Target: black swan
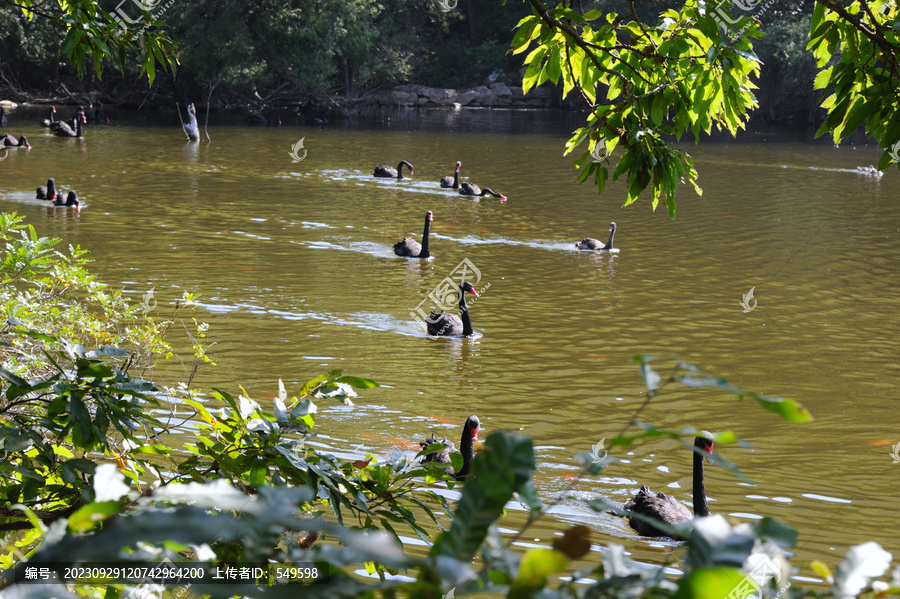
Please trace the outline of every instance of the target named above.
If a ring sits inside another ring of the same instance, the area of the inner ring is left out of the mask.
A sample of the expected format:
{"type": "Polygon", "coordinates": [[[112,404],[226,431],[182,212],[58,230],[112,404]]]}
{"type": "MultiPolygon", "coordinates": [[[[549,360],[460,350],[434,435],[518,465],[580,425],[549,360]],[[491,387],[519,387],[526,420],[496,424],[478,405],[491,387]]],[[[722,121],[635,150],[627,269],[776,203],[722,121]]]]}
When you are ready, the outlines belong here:
{"type": "Polygon", "coordinates": [[[6,134],[5,136],[0,137],[3,141],[3,147],[23,147],[27,149],[31,149],[31,145],[29,143],[27,139],[24,135],[19,137],[18,140],[10,134],[6,134]]]}
{"type": "MultiPolygon", "coordinates": [[[[477,438],[480,422],[477,416],[473,415],[467,419],[463,428],[460,444],[460,448],[463,458],[463,465],[459,472],[455,472],[451,466],[445,469],[445,473],[459,480],[464,480],[469,474],[474,456],[474,442],[477,438]]],[[[454,443],[445,438],[439,439],[433,434],[419,445],[424,449],[433,444],[443,444],[447,446],[441,452],[435,452],[424,455],[420,460],[421,465],[430,462],[450,464],[450,453],[456,450],[454,443]]]]}
{"type": "Polygon", "coordinates": [[[465,292],[469,292],[478,298],[478,294],[472,285],[468,282],[463,282],[459,288],[459,305],[461,317],[444,311],[436,312],[432,311],[426,321],[427,334],[441,336],[471,336],[474,332],[465,299],[465,292]]]}
{"type": "Polygon", "coordinates": [[[459,185],[459,194],[469,196],[482,196],[489,195],[500,198],[504,202],[507,198],[505,195],[497,193],[489,188],[485,188],[483,189],[476,185],[470,182],[464,182],[459,185]]]}
{"type": "Polygon", "coordinates": [[[52,205],[56,206],[60,206],[69,207],[73,206],[80,207],[80,202],[78,201],[76,192],[70,190],[64,200],[61,194],[52,205]]]}
{"type": "Polygon", "coordinates": [[[36,193],[36,199],[45,200],[50,200],[52,201],[56,199],[56,193],[55,182],[53,178],[49,178],[46,187],[42,186],[37,188],[36,193]]]}
{"type": "Polygon", "coordinates": [[[82,137],[82,124],[86,119],[84,115],[84,111],[80,110],[78,114],[74,117],[74,122],[72,127],[66,121],[57,121],[55,128],[51,127],[57,136],[71,138],[82,137]]]}
{"type": "Polygon", "coordinates": [[[54,106],[51,106],[51,111],[49,119],[42,119],[40,122],[40,126],[45,127],[50,127],[56,122],[55,118],[56,110],[54,106]]]}
{"type": "Polygon", "coordinates": [[[611,221],[609,231],[609,236],[608,240],[605,244],[597,239],[593,238],[584,238],[579,242],[575,244],[575,248],[583,250],[595,250],[604,251],[613,249],[613,241],[616,230],[616,223],[611,221]]]}
{"type": "Polygon", "coordinates": [[[282,126],[282,122],[279,116],[273,111],[269,111],[267,117],[259,113],[252,113],[244,120],[248,125],[257,126],[282,126]]]}
{"type": "Polygon", "coordinates": [[[330,125],[327,116],[333,109],[331,106],[328,106],[322,114],[318,117],[315,116],[306,118],[304,123],[308,125],[325,126],[330,125]]]}
{"type": "Polygon", "coordinates": [[[414,174],[413,166],[408,162],[402,159],[398,164],[396,169],[387,165],[376,166],[373,173],[374,177],[403,179],[403,171],[402,173],[403,166],[409,167],[410,175],[414,174]]]}
{"type": "Polygon", "coordinates": [[[103,123],[101,122],[109,123],[109,118],[105,114],[102,108],[102,104],[98,103],[96,110],[93,109],[93,104],[90,105],[89,110],[85,113],[85,117],[87,122],[96,123],[103,123]]]}
{"type": "Polygon", "coordinates": [[[0,126],[5,127],[7,126],[8,122],[8,120],[5,114],[5,110],[3,106],[1,104],[0,106],[0,126]]]}
{"type": "Polygon", "coordinates": [[[455,174],[452,176],[446,176],[441,179],[440,184],[441,188],[459,189],[459,174],[461,166],[461,162],[457,160],[456,165],[455,174]]]}
{"type": "MultiPolygon", "coordinates": [[[[668,525],[673,525],[699,517],[709,516],[709,512],[704,485],[703,462],[704,457],[695,450],[693,457],[693,515],[681,502],[661,492],[653,494],[647,487],[642,486],[636,495],[624,504],[624,510],[647,516],[668,525]]],[[[629,524],[639,535],[655,537],[669,537],[670,535],[661,531],[651,524],[635,518],[629,518],[629,524]]],[[[695,437],[694,448],[712,454],[713,448],[713,440],[708,432],[702,431],[700,436],[695,437]]]]}
{"type": "Polygon", "coordinates": [[[404,239],[393,246],[394,253],[399,256],[425,258],[430,257],[429,246],[429,238],[430,224],[433,219],[433,214],[431,210],[426,213],[423,235],[421,244],[409,237],[404,237],[404,239]]]}

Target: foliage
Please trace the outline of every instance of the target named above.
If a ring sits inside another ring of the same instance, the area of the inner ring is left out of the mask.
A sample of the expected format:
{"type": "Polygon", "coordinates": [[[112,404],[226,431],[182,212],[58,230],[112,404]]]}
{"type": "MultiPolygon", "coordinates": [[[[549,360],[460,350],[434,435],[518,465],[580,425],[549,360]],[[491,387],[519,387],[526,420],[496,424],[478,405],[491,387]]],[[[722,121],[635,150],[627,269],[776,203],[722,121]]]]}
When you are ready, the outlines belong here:
{"type": "Polygon", "coordinates": [[[816,135],[831,133],[836,145],[864,124],[867,131],[885,150],[877,168],[882,169],[900,160],[897,156],[900,151],[900,122],[897,118],[900,102],[897,80],[900,76],[900,10],[895,3],[882,0],[871,2],[864,0],[839,3],[828,0],[817,0],[810,27],[809,47],[817,61],[817,66],[822,69],[816,77],[815,88],[825,90],[822,105],[829,113],[816,135]]]}
{"type": "MultiPolygon", "coordinates": [[[[445,476],[438,467],[418,467],[399,452],[383,464],[373,458],[349,463],[306,445],[313,436],[315,399],[335,398],[348,404],[356,389],[372,389],[377,383],[335,371],[307,382],[290,402],[281,383],[270,415],[244,393],[236,399],[222,390],[206,395],[189,385],[197,368],[211,362],[205,339],[206,324],[197,324],[197,337],[193,337],[194,363],[184,382],[163,392],[152,382],[133,377],[128,371],[138,365],[151,373],[156,354],[171,351],[162,338],[173,321],[155,322],[152,317],[138,316],[119,294],[109,291],[86,271],[84,252],[73,248],[71,258],[54,251],[57,240],[39,237],[15,215],[0,215],[0,237],[7,243],[0,259],[0,298],[9,317],[1,339],[4,361],[0,370],[0,443],[5,455],[0,465],[0,531],[27,530],[0,560],[7,565],[39,542],[46,523],[70,517],[87,526],[78,513],[93,499],[96,477],[103,465],[116,464],[142,493],[187,482],[207,482],[220,479],[254,494],[269,486],[309,489],[319,510],[330,509],[340,524],[349,513],[363,529],[383,528],[398,538],[392,526],[406,524],[424,539],[426,533],[415,520],[412,510],[421,510],[435,518],[426,500],[448,509],[445,500],[415,481],[445,476]],[[186,448],[168,446],[168,437],[188,420],[199,420],[195,443],[186,448]],[[227,406],[214,411],[209,402],[227,406]]],[[[132,509],[139,501],[134,498],[119,507],[132,509]]]]}
{"type": "Polygon", "coordinates": [[[179,78],[194,87],[197,80],[222,84],[223,89],[237,90],[252,85],[273,87],[279,85],[314,95],[338,89],[348,97],[372,86],[418,79],[444,87],[479,82],[493,68],[503,64],[503,51],[509,39],[510,17],[494,0],[469,1],[466,12],[444,12],[435,0],[387,0],[379,3],[368,0],[299,0],[249,4],[232,1],[199,0],[167,15],[174,36],[182,42],[184,50],[179,78]],[[469,21],[474,19],[484,24],[474,41],[469,36],[469,21]],[[206,35],[222,43],[209,44],[206,35]]]}
{"type": "Polygon", "coordinates": [[[759,75],[759,62],[748,39],[760,36],[753,23],[734,44],[719,33],[718,23],[702,4],[688,1],[678,10],[670,8],[660,14],[657,22],[646,24],[639,19],[593,9],[583,14],[563,3],[549,10],[538,0],[531,0],[533,14],[521,20],[511,46],[514,54],[524,53],[535,43],[525,59],[524,92],[547,81],[562,82],[564,96],[577,89],[591,110],[586,127],[578,128],[567,144],[567,154],[588,139],[588,148],[575,165],[583,168],[578,180],[585,181],[592,175],[601,194],[610,176],[610,155],[618,146],[623,150],[611,177],[615,181],[626,174],[627,190],[625,205],[633,203],[647,187],[651,188],[653,209],[664,198],[670,217],[675,218],[675,195],[679,182],[686,180],[701,194],[692,160],[686,152],[670,148],[666,136],[680,137],[690,130],[698,141],[700,133],[722,128],[734,134],[747,122],[748,112],[757,105],[751,76],[759,75]]]}
{"type": "MultiPolygon", "coordinates": [[[[525,53],[524,92],[547,81],[562,84],[564,96],[576,89],[590,110],[586,126],[578,129],[567,144],[567,154],[587,140],[588,148],[576,162],[581,183],[591,177],[602,194],[611,175],[613,182],[625,176],[627,206],[649,189],[653,209],[664,199],[670,218],[676,217],[675,197],[679,183],[689,182],[699,195],[698,174],[688,154],[669,143],[690,131],[698,142],[700,134],[722,129],[734,135],[747,124],[750,112],[758,106],[753,79],[760,77],[761,63],[755,49],[763,35],[756,14],[743,12],[744,3],[688,1],[647,18],[640,16],[630,0],[628,15],[598,9],[580,10],[581,3],[563,2],[551,9],[539,0],[529,0],[533,14],[520,20],[510,50],[515,54],[525,53]],[[611,153],[619,148],[615,161],[611,153]]],[[[829,113],[818,133],[831,132],[836,144],[863,125],[885,151],[878,168],[891,165],[900,149],[900,126],[895,116],[898,111],[898,10],[893,2],[857,0],[843,3],[817,0],[810,25],[808,46],[822,71],[816,77],[814,87],[828,92],[822,105],[829,113]]],[[[784,72],[803,79],[809,76],[810,62],[787,51],[799,46],[797,23],[803,23],[802,11],[792,3],[777,12],[789,15],[788,23],[772,28],[781,40],[767,55],[786,54],[778,62],[784,72]]]]}
{"type": "Polygon", "coordinates": [[[61,39],[59,50],[83,75],[89,59],[97,76],[101,77],[104,64],[111,64],[123,70],[127,67],[129,55],[136,55],[141,66],[141,75],[147,74],[149,82],[153,83],[157,66],[167,69],[176,67],[177,61],[174,43],[161,28],[163,24],[146,8],[154,5],[149,3],[125,7],[124,11],[132,11],[131,16],[126,12],[120,12],[121,4],[112,12],[107,12],[97,0],[86,0],[74,3],[61,0],[54,2],[35,2],[31,0],[5,1],[8,6],[19,11],[26,21],[43,20],[50,23],[53,29],[61,39]]]}
{"type": "MultiPolygon", "coordinates": [[[[57,58],[65,44],[74,65],[80,59],[102,58],[97,76],[109,62],[125,70],[125,84],[137,79],[139,68],[153,77],[158,67],[173,67],[177,51],[178,69],[174,77],[156,79],[159,91],[198,98],[232,99],[264,105],[269,102],[287,102],[339,91],[348,97],[380,85],[410,81],[445,87],[478,85],[494,69],[506,66],[505,55],[513,25],[523,12],[522,7],[504,8],[495,0],[464,0],[456,10],[445,11],[437,0],[299,0],[246,3],[233,0],[199,0],[185,4],[160,0],[142,3],[150,12],[140,10],[137,3],[103,0],[83,2],[76,19],[91,23],[84,34],[71,34],[76,43],[68,49],[66,14],[52,3],[40,5],[40,17],[29,21],[11,0],[0,4],[0,50],[4,56],[3,73],[16,84],[42,89],[75,78],[57,58]],[[117,18],[130,28],[117,25],[117,18]],[[178,40],[177,50],[170,40],[178,40]]],[[[110,93],[122,94],[121,80],[103,87],[110,93]]],[[[104,90],[89,86],[91,94],[104,90]]]]}
{"type": "MultiPolygon", "coordinates": [[[[125,368],[145,369],[153,365],[155,355],[169,355],[170,349],[162,337],[171,322],[142,318],[138,306],[130,306],[120,292],[111,290],[87,271],[86,266],[90,261],[85,250],[70,246],[68,256],[57,250],[59,239],[39,238],[31,226],[25,227],[21,218],[14,213],[2,213],[0,217],[0,242],[5,245],[0,261],[0,306],[6,322],[4,332],[12,330],[31,330],[44,331],[54,338],[89,347],[116,345],[127,347],[130,357],[125,368]]],[[[0,349],[0,356],[6,369],[21,377],[48,377],[59,372],[57,366],[48,361],[41,350],[48,340],[20,333],[8,339],[0,349]]],[[[63,342],[59,341],[53,348],[60,349],[63,342]]]]}
{"type": "MultiPolygon", "coordinates": [[[[31,565],[70,563],[75,555],[82,564],[104,562],[117,555],[119,561],[158,562],[166,558],[181,567],[266,561],[277,564],[315,563],[327,567],[328,581],[302,587],[303,597],[370,596],[374,591],[386,596],[437,597],[488,591],[516,599],[534,596],[553,598],[626,597],[711,598],[746,595],[749,590],[766,597],[854,597],[870,587],[883,594],[900,592],[900,568],[894,571],[890,582],[875,580],[887,572],[892,557],[873,542],[851,548],[834,573],[826,564],[816,563],[813,567],[833,585],[827,593],[798,589],[788,578],[793,572],[784,552],[797,544],[797,532],[769,518],[733,527],[721,516],[696,519],[689,525],[684,550],[673,564],[685,573],[677,578],[667,577],[664,568],[649,568],[628,558],[621,546],[612,542],[600,554],[600,564],[571,572],[571,561],[585,558],[590,546],[589,531],[583,526],[573,526],[549,548],[530,548],[521,555],[511,548],[524,529],[504,543],[497,530],[500,507],[526,488],[534,471],[535,455],[529,439],[498,430],[488,437],[485,450],[474,459],[474,479],[465,485],[450,529],[439,535],[427,556],[410,554],[384,534],[356,532],[341,525],[302,517],[301,506],[313,500],[310,489],[263,486],[252,497],[223,483],[170,485],[134,501],[136,494],[123,485],[107,501],[87,504],[76,514],[52,524],[41,547],[29,559],[31,565]],[[329,542],[308,549],[278,540],[296,529],[316,530],[329,542]],[[405,572],[405,578],[362,580],[351,573],[365,564],[383,571],[405,572]],[[241,551],[223,556],[223,548],[238,543],[241,551]],[[482,557],[477,572],[470,560],[479,549],[482,557]]],[[[256,580],[233,585],[191,584],[188,591],[203,597],[296,597],[299,588],[256,580]]],[[[46,587],[19,584],[6,589],[21,598],[46,596],[46,587]]],[[[83,583],[68,591],[54,586],[56,597],[86,596],[99,588],[83,583]]],[[[118,583],[105,585],[106,597],[123,597],[129,587],[118,583]]],[[[9,569],[3,579],[10,584],[17,572],[9,569]]],[[[23,566],[18,567],[18,580],[23,578],[23,566]]]]}

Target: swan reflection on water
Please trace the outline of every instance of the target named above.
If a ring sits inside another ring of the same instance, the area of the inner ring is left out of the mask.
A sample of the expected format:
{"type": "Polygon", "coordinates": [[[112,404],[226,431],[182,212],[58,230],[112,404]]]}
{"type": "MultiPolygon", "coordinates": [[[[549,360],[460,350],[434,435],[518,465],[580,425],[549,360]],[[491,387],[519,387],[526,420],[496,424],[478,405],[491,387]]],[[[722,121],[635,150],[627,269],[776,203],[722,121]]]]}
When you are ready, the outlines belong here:
{"type": "Polygon", "coordinates": [[[616,273],[616,263],[618,256],[618,249],[615,249],[609,252],[592,252],[588,259],[592,261],[596,266],[598,271],[601,272],[606,271],[605,275],[607,279],[612,279],[616,273]]]}

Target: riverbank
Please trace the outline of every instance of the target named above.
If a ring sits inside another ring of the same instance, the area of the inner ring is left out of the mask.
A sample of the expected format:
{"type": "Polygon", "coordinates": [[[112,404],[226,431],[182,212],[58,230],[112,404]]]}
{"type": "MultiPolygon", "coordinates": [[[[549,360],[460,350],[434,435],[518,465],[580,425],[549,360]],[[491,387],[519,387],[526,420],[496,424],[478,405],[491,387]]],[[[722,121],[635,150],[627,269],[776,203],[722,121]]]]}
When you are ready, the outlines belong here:
{"type": "Polygon", "coordinates": [[[462,90],[442,88],[435,88],[410,84],[397,86],[389,90],[378,90],[367,93],[349,104],[376,104],[382,106],[405,107],[444,107],[460,108],[469,106],[476,107],[500,107],[549,108],[560,105],[553,89],[545,86],[532,90],[527,95],[523,94],[521,86],[510,86],[503,82],[499,81],[492,83],[462,90]]]}
{"type": "Polygon", "coordinates": [[[249,93],[213,93],[209,98],[179,98],[171,91],[158,90],[151,94],[147,90],[104,85],[87,87],[77,91],[68,90],[65,96],[50,96],[41,92],[30,93],[26,90],[9,90],[2,99],[25,105],[102,105],[141,110],[156,110],[174,106],[177,101],[184,105],[192,101],[200,112],[206,112],[208,103],[210,112],[243,111],[247,113],[285,113],[316,115],[327,111],[338,117],[365,111],[369,107],[444,108],[557,108],[569,110],[582,108],[571,97],[563,101],[561,90],[548,84],[535,88],[524,94],[521,85],[521,74],[496,71],[486,78],[481,85],[459,89],[431,87],[413,83],[407,83],[374,89],[349,96],[337,94],[311,94],[280,88],[270,90],[253,88],[249,93]]]}

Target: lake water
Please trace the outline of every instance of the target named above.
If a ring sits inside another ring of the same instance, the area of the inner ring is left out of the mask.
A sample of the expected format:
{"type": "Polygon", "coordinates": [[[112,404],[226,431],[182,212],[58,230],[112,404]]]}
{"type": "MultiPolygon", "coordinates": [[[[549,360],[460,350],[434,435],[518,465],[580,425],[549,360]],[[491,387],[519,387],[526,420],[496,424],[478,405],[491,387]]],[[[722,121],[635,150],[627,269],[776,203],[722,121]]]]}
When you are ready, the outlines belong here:
{"type": "MultiPolygon", "coordinates": [[[[196,383],[237,393],[239,384],[267,407],[282,377],[290,392],[309,379],[336,367],[386,385],[362,394],[354,408],[322,403],[318,423],[322,443],[347,456],[408,450],[432,431],[458,438],[465,417],[477,413],[486,432],[507,428],[533,437],[538,455],[537,487],[545,500],[574,483],[574,493],[624,502],[642,483],[689,500],[691,456],[672,440],[640,443],[597,478],[571,481],[577,467],[572,455],[620,433],[645,398],[633,355],[672,353],[745,389],[795,399],[813,411],[814,422],[794,425],[721,391],[668,386],[641,414],[641,420],[665,427],[734,431],[752,447],[722,447],[720,452],[756,484],[750,487],[722,468],[706,467],[711,510],[739,522],[770,515],[801,530],[794,564],[810,576],[809,561],[817,558],[834,565],[851,545],[875,539],[896,555],[900,544],[890,527],[900,467],[889,454],[900,438],[894,402],[898,400],[897,256],[900,237],[900,178],[894,170],[875,182],[851,171],[878,160],[877,149],[811,145],[769,135],[745,135],[743,143],[685,143],[701,173],[702,198],[682,186],[675,222],[645,200],[623,209],[624,187],[615,184],[600,198],[593,187],[577,185],[571,157],[563,157],[564,142],[578,123],[578,115],[476,111],[395,114],[324,129],[294,125],[268,129],[212,124],[209,143],[185,144],[176,117],[119,114],[113,126],[88,126],[83,140],[56,139],[37,126],[38,111],[11,112],[8,132],[28,135],[32,151],[12,151],[0,165],[0,200],[44,234],[90,249],[101,280],[126,290],[137,302],[152,288],[162,314],[187,290],[202,295],[195,317],[210,324],[219,367],[202,371],[196,383]],[[479,289],[490,286],[471,306],[475,339],[431,339],[410,312],[465,259],[480,271],[479,289]],[[399,259],[390,249],[403,235],[421,236],[425,210],[433,210],[431,261],[399,259]],[[437,186],[461,159],[463,177],[507,195],[509,201],[465,198],[437,186]],[[48,207],[32,197],[50,175],[64,190],[75,189],[87,205],[79,212],[48,207]],[[588,235],[605,240],[610,221],[617,222],[616,254],[576,253],[573,243],[588,235]],[[413,179],[396,181],[371,178],[374,164],[395,164],[404,158],[416,167],[413,179]],[[289,151],[303,137],[305,159],[293,164],[289,151]],[[740,301],[752,287],[757,306],[744,313],[740,301]]],[[[564,501],[556,515],[540,522],[526,540],[545,545],[571,522],[590,522],[595,543],[621,542],[638,559],[659,564],[674,545],[640,539],[618,518],[592,513],[575,501],[564,501]]],[[[513,513],[506,523],[513,527],[523,516],[513,513]]]]}

